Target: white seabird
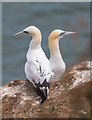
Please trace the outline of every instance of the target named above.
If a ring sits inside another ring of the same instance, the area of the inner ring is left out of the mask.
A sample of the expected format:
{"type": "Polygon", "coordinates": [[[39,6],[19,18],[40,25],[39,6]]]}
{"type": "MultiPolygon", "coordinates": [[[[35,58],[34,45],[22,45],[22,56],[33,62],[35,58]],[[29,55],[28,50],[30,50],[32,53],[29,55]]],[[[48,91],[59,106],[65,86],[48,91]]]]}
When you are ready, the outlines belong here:
{"type": "Polygon", "coordinates": [[[75,33],[76,32],[72,32],[64,31],[59,29],[55,29],[57,30],[52,31],[50,35],[49,36],[48,41],[49,39],[49,44],[50,56],[50,60],[49,60],[51,64],[52,70],[54,73],[54,75],[52,79],[55,81],[57,81],[61,80],[62,76],[65,71],[66,66],[64,61],[61,55],[59,47],[59,43],[58,43],[60,39],[64,37],[65,36],[75,33]]]}
{"type": "Polygon", "coordinates": [[[28,27],[22,31],[14,35],[14,36],[18,36],[22,34],[28,34],[32,36],[32,40],[29,45],[29,47],[26,58],[27,58],[27,60],[25,64],[25,72],[27,80],[28,80],[33,84],[36,89],[38,94],[42,97],[42,102],[47,99],[47,97],[49,90],[49,85],[52,75],[53,75],[50,63],[41,47],[41,33],[39,29],[37,27],[33,26],[30,26],[28,27]]]}

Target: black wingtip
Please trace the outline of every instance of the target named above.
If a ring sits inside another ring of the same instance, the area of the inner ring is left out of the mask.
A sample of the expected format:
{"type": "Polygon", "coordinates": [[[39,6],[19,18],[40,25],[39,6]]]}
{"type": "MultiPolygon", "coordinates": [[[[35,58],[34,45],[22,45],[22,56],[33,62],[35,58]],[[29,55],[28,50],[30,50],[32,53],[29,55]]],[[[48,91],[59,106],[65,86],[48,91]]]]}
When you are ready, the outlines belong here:
{"type": "Polygon", "coordinates": [[[45,100],[46,99],[42,99],[41,102],[41,104],[43,104],[45,100]]]}
{"type": "Polygon", "coordinates": [[[45,99],[47,99],[48,92],[47,91],[48,88],[47,87],[43,87],[40,89],[45,99]]]}
{"type": "Polygon", "coordinates": [[[38,96],[40,96],[42,99],[41,103],[43,103],[47,98],[39,87],[38,88],[34,87],[34,90],[38,96]]]}

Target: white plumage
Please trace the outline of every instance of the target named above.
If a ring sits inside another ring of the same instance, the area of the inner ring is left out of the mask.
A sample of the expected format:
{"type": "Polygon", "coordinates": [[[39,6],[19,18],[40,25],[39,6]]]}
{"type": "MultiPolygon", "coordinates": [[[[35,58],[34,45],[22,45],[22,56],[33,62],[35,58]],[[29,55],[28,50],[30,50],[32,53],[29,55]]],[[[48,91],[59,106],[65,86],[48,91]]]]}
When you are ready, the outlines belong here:
{"type": "Polygon", "coordinates": [[[50,35],[49,36],[49,42],[50,56],[50,60],[49,60],[51,64],[52,70],[54,73],[54,75],[52,79],[55,81],[57,81],[61,80],[62,76],[65,71],[66,66],[64,61],[61,55],[59,47],[59,40],[65,36],[68,35],[75,33],[76,32],[69,32],[58,29],[57,29],[53,31],[52,31],[50,35]]]}
{"type": "Polygon", "coordinates": [[[49,85],[52,75],[53,75],[50,63],[46,56],[41,47],[41,33],[39,29],[34,26],[29,26],[29,27],[18,33],[13,36],[17,36],[23,33],[24,33],[28,34],[32,36],[32,40],[29,45],[29,47],[26,58],[27,60],[25,64],[25,71],[26,77],[34,86],[37,90],[38,94],[42,97],[42,101],[46,100],[47,98],[47,97],[49,90],[49,85]]]}

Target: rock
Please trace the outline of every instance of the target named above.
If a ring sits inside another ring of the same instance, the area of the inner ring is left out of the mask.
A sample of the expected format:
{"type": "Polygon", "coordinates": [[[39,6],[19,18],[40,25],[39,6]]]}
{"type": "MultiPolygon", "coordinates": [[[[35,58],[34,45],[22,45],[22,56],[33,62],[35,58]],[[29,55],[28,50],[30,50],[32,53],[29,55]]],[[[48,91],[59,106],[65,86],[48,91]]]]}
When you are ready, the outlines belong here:
{"type": "Polygon", "coordinates": [[[75,90],[78,94],[79,95],[84,96],[88,95],[89,92],[90,94],[90,74],[92,69],[91,62],[89,61],[85,61],[87,62],[83,62],[72,67],[67,70],[63,76],[63,78],[61,82],[62,82],[63,87],[67,90],[71,92],[75,92],[75,90]]]}
{"type": "Polygon", "coordinates": [[[26,80],[14,80],[1,87],[0,88],[0,93],[1,91],[0,98],[0,103],[2,100],[1,108],[2,106],[2,117],[5,118],[86,118],[90,117],[90,70],[92,70],[91,66],[90,65],[91,61],[85,61],[70,68],[64,73],[63,78],[61,81],[56,82],[52,81],[50,87],[50,92],[47,100],[42,104],[41,105],[39,101],[41,100],[40,98],[34,91],[32,84],[30,83],[26,80]]]}
{"type": "Polygon", "coordinates": [[[25,117],[29,117],[28,114],[29,110],[31,112],[30,117],[34,116],[33,115],[33,112],[32,111],[36,112],[33,109],[38,107],[39,102],[39,98],[35,93],[32,87],[32,84],[30,83],[26,80],[15,80],[13,81],[12,81],[8,83],[1,88],[2,90],[2,94],[0,98],[1,98],[2,102],[2,116],[6,118],[15,118],[16,116],[16,115],[20,118],[25,117]]]}

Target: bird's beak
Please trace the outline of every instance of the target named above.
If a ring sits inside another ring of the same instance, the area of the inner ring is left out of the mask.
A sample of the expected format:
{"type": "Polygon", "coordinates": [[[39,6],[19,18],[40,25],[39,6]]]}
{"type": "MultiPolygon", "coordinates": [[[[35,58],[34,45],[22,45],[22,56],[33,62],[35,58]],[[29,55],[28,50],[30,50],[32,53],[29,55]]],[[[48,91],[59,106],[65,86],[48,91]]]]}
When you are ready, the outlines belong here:
{"type": "Polygon", "coordinates": [[[71,32],[65,31],[64,36],[75,34],[77,32],[71,32]]]}
{"type": "Polygon", "coordinates": [[[16,37],[21,35],[22,33],[23,35],[23,31],[21,31],[13,35],[13,37],[16,37]]]}

